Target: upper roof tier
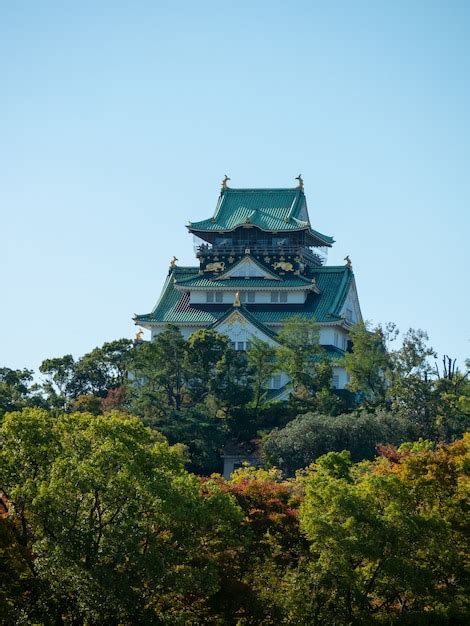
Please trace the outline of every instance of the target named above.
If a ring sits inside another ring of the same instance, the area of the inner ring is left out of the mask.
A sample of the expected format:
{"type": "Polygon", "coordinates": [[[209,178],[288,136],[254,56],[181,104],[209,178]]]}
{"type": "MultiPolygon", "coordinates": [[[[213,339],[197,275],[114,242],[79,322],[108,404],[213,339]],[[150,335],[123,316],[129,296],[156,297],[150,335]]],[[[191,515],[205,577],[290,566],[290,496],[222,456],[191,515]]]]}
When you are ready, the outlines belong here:
{"type": "Polygon", "coordinates": [[[311,229],[307,208],[306,199],[303,191],[300,187],[283,189],[233,189],[229,187],[222,189],[215,212],[213,217],[202,221],[189,223],[188,230],[196,234],[224,232],[230,232],[241,226],[252,225],[264,231],[280,233],[284,232],[305,231],[307,236],[307,244],[313,246],[324,246],[331,247],[335,239],[311,229]]]}

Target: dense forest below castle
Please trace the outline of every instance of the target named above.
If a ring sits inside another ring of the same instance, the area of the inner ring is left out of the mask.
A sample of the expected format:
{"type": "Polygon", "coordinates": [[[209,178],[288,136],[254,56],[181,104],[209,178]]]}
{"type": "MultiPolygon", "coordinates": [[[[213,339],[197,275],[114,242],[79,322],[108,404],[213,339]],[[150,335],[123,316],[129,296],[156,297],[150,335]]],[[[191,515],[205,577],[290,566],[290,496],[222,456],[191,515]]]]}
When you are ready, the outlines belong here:
{"type": "Polygon", "coordinates": [[[410,330],[401,337],[393,325],[371,329],[360,323],[351,330],[352,348],[341,361],[350,378],[347,391],[332,389],[333,364],[318,342],[318,328],[299,318],[288,323],[280,334],[277,350],[255,339],[246,353],[233,350],[227,337],[202,329],[184,341],[177,328],[170,326],[152,342],[115,340],[75,360],[71,355],[45,360],[40,367],[40,382],[33,371],[0,368],[0,583],[1,623],[10,624],[465,624],[469,621],[468,524],[470,385],[467,371],[460,371],[449,357],[438,361],[423,331],[410,330]],[[261,466],[238,469],[229,481],[220,477],[222,450],[235,450],[258,454],[261,466]],[[279,367],[293,382],[289,402],[273,402],[266,384],[279,367]]]}

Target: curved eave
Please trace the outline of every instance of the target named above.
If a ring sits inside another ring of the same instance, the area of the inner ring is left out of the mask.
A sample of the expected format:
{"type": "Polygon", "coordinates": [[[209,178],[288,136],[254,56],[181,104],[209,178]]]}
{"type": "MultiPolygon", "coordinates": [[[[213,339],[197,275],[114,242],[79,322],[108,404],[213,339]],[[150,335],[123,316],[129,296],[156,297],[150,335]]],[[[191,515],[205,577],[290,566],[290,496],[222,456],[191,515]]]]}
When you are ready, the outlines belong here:
{"type": "Polygon", "coordinates": [[[274,286],[270,285],[264,286],[250,286],[247,280],[247,285],[230,285],[226,283],[214,283],[214,285],[206,286],[193,286],[181,284],[175,284],[174,288],[181,292],[194,291],[206,291],[214,286],[217,291],[226,291],[233,292],[234,290],[253,291],[272,291],[273,289],[283,291],[312,291],[318,294],[321,292],[312,284],[308,284],[296,286],[283,286],[282,282],[274,286]]]}
{"type": "MultiPolygon", "coordinates": [[[[215,226],[207,228],[198,228],[196,224],[192,224],[185,225],[189,232],[196,236],[201,236],[198,234],[226,234],[231,233],[240,228],[246,226],[250,226],[258,229],[263,232],[272,234],[302,232],[306,232],[309,236],[311,245],[321,247],[331,247],[335,241],[333,237],[325,235],[314,230],[306,223],[298,227],[287,228],[280,225],[280,227],[275,229],[268,229],[252,223],[243,224],[239,224],[231,228],[224,228],[215,226]]],[[[207,219],[203,222],[199,222],[199,224],[207,222],[207,219]]]]}
{"type": "Polygon", "coordinates": [[[316,231],[309,227],[308,229],[308,233],[312,239],[315,243],[313,245],[323,246],[327,247],[331,247],[335,241],[333,237],[325,235],[317,231],[316,231]]]}
{"type": "MultiPolygon", "coordinates": [[[[264,228],[254,223],[249,222],[247,223],[241,223],[229,228],[217,227],[216,223],[212,228],[196,228],[197,224],[203,224],[210,220],[205,220],[195,224],[191,223],[185,226],[190,232],[196,235],[198,232],[203,233],[231,233],[237,229],[245,226],[254,227],[264,232],[274,233],[287,232],[291,232],[310,231],[308,224],[292,228],[284,228],[280,227],[275,229],[269,228],[264,228]]],[[[289,224],[286,221],[284,225],[289,224]]]]}

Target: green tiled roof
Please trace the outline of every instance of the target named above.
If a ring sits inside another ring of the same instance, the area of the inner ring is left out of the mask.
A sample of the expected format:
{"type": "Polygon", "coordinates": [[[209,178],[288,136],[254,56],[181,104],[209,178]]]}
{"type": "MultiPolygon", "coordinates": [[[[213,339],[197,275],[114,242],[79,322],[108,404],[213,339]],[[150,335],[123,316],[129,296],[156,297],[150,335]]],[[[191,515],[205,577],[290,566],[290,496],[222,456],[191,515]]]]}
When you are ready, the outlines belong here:
{"type": "Polygon", "coordinates": [[[307,230],[317,241],[316,245],[331,246],[334,241],[332,237],[320,233],[311,228],[308,215],[305,196],[302,190],[298,188],[278,189],[235,189],[227,188],[221,192],[213,218],[191,223],[187,226],[191,232],[206,232],[231,231],[240,226],[249,223],[265,231],[274,231],[281,232],[307,230]]]}
{"type": "MultiPolygon", "coordinates": [[[[320,294],[310,292],[304,305],[249,304],[245,306],[253,318],[262,324],[272,324],[281,323],[294,316],[300,316],[321,322],[331,322],[340,319],[339,314],[353,280],[353,272],[346,266],[323,266],[315,269],[314,274],[320,294]]],[[[138,315],[134,318],[137,323],[150,323],[201,324],[210,325],[226,314],[231,305],[189,305],[189,292],[183,292],[176,288],[174,278],[178,282],[185,278],[200,280],[199,267],[175,267],[166,281],[160,298],[152,312],[144,315],[138,315]]],[[[281,283],[274,280],[278,289],[281,283]]]]}
{"type": "Polygon", "coordinates": [[[291,277],[280,280],[257,278],[255,277],[251,278],[237,277],[220,280],[215,280],[200,276],[175,281],[176,286],[189,289],[194,288],[208,288],[220,290],[247,289],[261,288],[266,289],[300,288],[307,289],[312,286],[312,282],[307,279],[300,277],[291,277]]]}
{"type": "Polygon", "coordinates": [[[315,270],[314,274],[320,294],[310,294],[307,298],[305,305],[300,310],[295,312],[283,309],[274,311],[260,310],[255,313],[259,320],[265,323],[278,323],[283,322],[294,315],[299,315],[319,321],[329,322],[339,319],[339,315],[353,279],[353,273],[347,266],[325,266],[315,270]]]}

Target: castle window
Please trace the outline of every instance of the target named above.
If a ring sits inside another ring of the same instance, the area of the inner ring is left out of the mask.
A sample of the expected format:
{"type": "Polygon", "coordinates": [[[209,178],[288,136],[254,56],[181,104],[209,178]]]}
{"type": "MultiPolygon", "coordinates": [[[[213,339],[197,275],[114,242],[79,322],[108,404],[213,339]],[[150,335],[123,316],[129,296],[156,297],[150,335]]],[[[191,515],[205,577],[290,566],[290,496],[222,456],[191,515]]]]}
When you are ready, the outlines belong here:
{"type": "Polygon", "coordinates": [[[237,350],[239,351],[243,351],[245,347],[243,341],[239,341],[238,343],[237,341],[237,350]]]}
{"type": "Polygon", "coordinates": [[[221,292],[216,292],[215,297],[215,302],[220,303],[224,302],[223,301],[223,293],[221,292]]]}
{"type": "Polygon", "coordinates": [[[255,292],[251,292],[251,291],[247,293],[247,302],[250,303],[254,303],[255,301],[255,292]]]}
{"type": "Polygon", "coordinates": [[[282,291],[282,292],[277,291],[273,291],[272,293],[271,291],[271,303],[279,303],[277,302],[286,303],[288,300],[288,296],[287,292],[282,291]]]}
{"type": "Polygon", "coordinates": [[[214,301],[214,292],[206,292],[206,302],[209,303],[213,303],[214,301]]]}
{"type": "Polygon", "coordinates": [[[347,347],[347,338],[346,336],[342,336],[342,349],[346,351],[347,347]]]}
{"type": "Polygon", "coordinates": [[[337,347],[339,347],[339,336],[337,332],[334,332],[334,345],[337,347]]]}
{"type": "Polygon", "coordinates": [[[332,380],[332,387],[335,389],[339,389],[339,375],[333,375],[332,380]]]}
{"type": "Polygon", "coordinates": [[[251,347],[251,341],[246,341],[246,350],[249,350],[251,347]]]}

